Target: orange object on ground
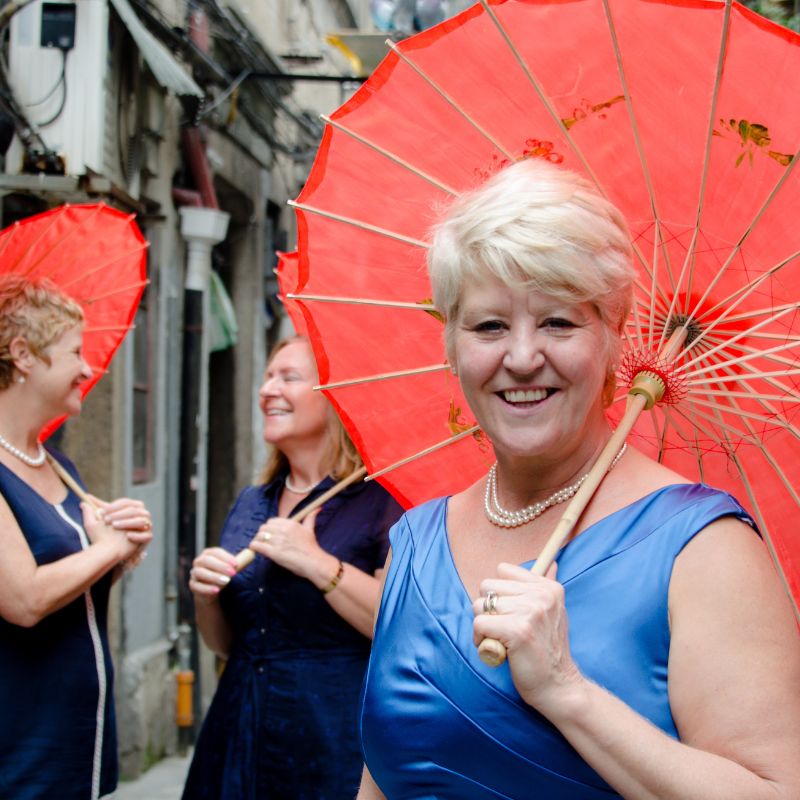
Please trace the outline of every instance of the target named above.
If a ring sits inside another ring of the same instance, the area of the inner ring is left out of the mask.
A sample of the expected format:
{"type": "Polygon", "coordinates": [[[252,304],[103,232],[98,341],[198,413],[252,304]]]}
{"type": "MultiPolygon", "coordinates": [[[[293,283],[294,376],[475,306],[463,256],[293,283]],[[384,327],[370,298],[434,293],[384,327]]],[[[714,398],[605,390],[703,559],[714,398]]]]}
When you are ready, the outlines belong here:
{"type": "Polygon", "coordinates": [[[176,725],[179,727],[192,727],[194,723],[193,706],[193,686],[195,678],[193,670],[183,670],[176,672],[177,693],[176,691],[176,725]]]}

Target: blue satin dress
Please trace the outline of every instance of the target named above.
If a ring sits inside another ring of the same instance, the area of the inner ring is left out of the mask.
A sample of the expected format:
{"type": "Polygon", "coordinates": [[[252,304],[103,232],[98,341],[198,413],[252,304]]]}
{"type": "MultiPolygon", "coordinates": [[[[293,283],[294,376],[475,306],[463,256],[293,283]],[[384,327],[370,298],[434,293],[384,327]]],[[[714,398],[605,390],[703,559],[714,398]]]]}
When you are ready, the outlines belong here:
{"type": "MultiPolygon", "coordinates": [[[[448,542],[446,526],[447,499],[437,499],[408,512],[391,531],[392,561],[385,586],[363,695],[362,744],[370,774],[389,800],[491,800],[605,800],[619,796],[578,754],[551,723],[522,701],[513,685],[508,663],[494,669],[481,663],[472,640],[472,603],[456,570],[448,542]]],[[[558,579],[564,585],[573,658],[585,676],[609,690],[672,737],[678,738],[667,695],[667,671],[670,643],[667,601],[673,561],[690,539],[713,521],[731,515],[756,526],[733,497],[703,485],[673,485],[652,493],[591,526],[560,552],[558,579]]]]}

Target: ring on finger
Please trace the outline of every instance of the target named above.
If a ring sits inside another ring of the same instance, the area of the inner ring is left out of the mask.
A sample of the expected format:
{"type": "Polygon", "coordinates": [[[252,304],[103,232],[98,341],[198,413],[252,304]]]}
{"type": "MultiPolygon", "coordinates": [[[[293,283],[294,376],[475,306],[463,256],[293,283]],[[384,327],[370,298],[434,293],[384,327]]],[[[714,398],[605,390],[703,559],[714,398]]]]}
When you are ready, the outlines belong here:
{"type": "Polygon", "coordinates": [[[147,531],[151,530],[152,526],[151,520],[147,520],[143,525],[143,526],[142,530],[147,531]]]}
{"type": "Polygon", "coordinates": [[[260,538],[265,542],[269,542],[272,537],[272,533],[269,531],[263,531],[260,538]]]}
{"type": "Polygon", "coordinates": [[[492,590],[487,591],[487,592],[483,602],[483,609],[484,613],[491,614],[497,613],[497,593],[492,590]]]}

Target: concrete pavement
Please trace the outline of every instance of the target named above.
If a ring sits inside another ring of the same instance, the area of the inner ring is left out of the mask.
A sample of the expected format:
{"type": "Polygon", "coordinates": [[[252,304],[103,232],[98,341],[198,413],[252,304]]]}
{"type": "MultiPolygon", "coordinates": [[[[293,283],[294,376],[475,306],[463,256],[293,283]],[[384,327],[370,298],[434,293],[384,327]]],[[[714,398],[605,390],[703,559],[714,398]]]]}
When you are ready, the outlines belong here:
{"type": "Polygon", "coordinates": [[[185,757],[175,756],[166,758],[158,762],[135,781],[121,781],[114,800],[180,800],[185,779],[191,759],[191,750],[185,757]]]}

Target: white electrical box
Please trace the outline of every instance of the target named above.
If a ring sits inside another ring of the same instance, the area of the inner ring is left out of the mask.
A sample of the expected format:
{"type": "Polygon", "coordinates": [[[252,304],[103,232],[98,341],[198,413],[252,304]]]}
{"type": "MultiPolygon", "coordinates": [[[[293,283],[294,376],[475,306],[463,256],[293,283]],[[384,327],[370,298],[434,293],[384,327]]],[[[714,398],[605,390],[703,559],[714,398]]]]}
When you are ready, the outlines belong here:
{"type": "MultiPolygon", "coordinates": [[[[84,175],[89,169],[101,173],[105,172],[106,127],[108,123],[106,82],[108,73],[109,10],[107,0],[81,0],[75,4],[76,12],[74,47],[65,51],[41,45],[42,0],[35,0],[17,12],[11,20],[9,50],[9,78],[15,99],[48,148],[64,158],[67,175],[84,175]]],[[[22,173],[24,151],[16,136],[6,156],[6,172],[12,174],[22,173]]]]}

